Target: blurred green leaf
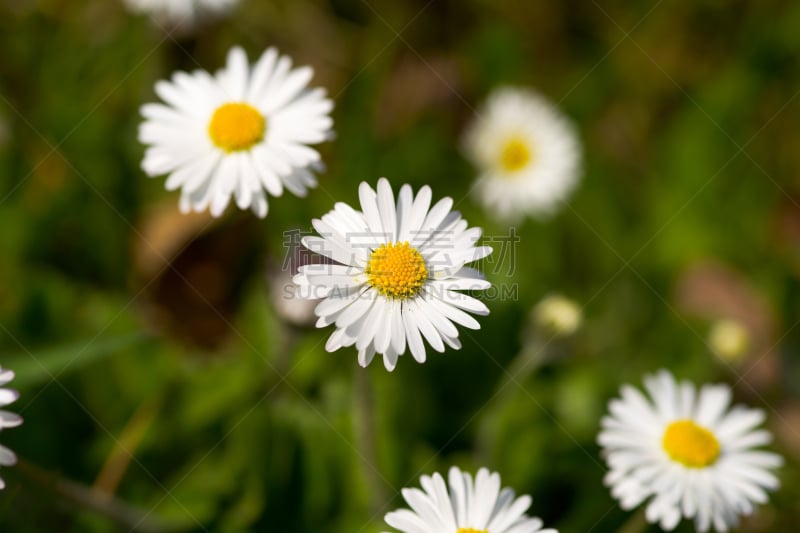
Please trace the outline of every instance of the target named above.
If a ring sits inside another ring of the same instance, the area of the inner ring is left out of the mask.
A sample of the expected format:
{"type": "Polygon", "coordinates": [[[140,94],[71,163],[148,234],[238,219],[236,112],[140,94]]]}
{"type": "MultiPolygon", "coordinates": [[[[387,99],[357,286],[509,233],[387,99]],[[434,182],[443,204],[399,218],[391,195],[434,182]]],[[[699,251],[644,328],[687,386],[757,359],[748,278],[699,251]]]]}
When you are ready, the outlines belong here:
{"type": "Polygon", "coordinates": [[[74,343],[69,345],[32,352],[26,352],[13,356],[15,377],[14,386],[23,389],[42,384],[55,378],[59,378],[71,372],[76,372],[87,366],[114,355],[120,351],[152,341],[152,337],[143,333],[136,333],[127,336],[110,338],[99,338],[85,342],[74,343]]]}

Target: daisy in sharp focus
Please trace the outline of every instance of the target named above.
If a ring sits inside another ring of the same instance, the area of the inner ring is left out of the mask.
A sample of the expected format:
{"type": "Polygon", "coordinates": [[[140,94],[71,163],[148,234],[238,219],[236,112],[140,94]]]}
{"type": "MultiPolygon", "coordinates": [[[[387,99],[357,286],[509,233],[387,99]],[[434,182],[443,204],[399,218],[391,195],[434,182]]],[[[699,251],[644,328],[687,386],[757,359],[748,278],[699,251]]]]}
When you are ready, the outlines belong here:
{"type": "Polygon", "coordinates": [[[451,211],[453,199],[444,198],[431,207],[432,190],[424,185],[414,197],[410,185],[401,186],[396,202],[389,182],[381,177],[375,191],[366,183],[361,183],[359,190],[361,212],[340,201],[328,214],[311,222],[321,237],[305,237],[302,242],[305,247],[339,264],[302,265],[294,279],[299,286],[298,294],[308,298],[326,298],[316,307],[317,327],[336,326],[326,345],[328,351],[356,345],[359,365],[367,367],[376,353],[382,354],[385,367],[393,371],[399,357],[408,349],[418,363],[426,360],[425,339],[437,352],[443,352],[446,345],[459,350],[458,331],[453,323],[479,330],[480,324],[466,312],[487,315],[489,310],[481,301],[457,291],[488,289],[490,285],[480,272],[464,265],[489,256],[491,247],[474,245],[481,235],[481,228],[469,228],[457,211],[451,211]]]}
{"type": "Polygon", "coordinates": [[[644,379],[647,396],[630,385],[622,386],[620,398],[609,402],[610,415],[603,418],[598,440],[610,468],[604,480],[623,509],[630,510],[647,500],[646,519],[666,530],[672,530],[682,518],[693,519],[698,531],[708,531],[712,525],[718,531],[726,531],[737,524],[739,515],[752,514],[755,505],[767,502],[767,491],[778,488],[778,480],[772,471],[782,463],[781,456],[756,448],[771,442],[771,433],[758,427],[766,417],[762,411],[741,406],[730,408],[731,390],[727,385],[705,385],[698,389],[689,382],[677,382],[669,372],[663,371],[644,379]]]}
{"type": "Polygon", "coordinates": [[[532,502],[531,497],[526,495],[516,498],[513,489],[502,488],[499,474],[490,472],[484,468],[480,469],[475,478],[453,466],[448,475],[449,488],[440,474],[436,473],[431,477],[421,476],[422,489],[408,488],[402,489],[402,495],[411,508],[398,510],[388,513],[384,518],[388,525],[404,533],[557,533],[556,529],[542,529],[542,519],[529,517],[525,514],[532,502]]]}
{"type": "Polygon", "coordinates": [[[577,134],[569,119],[563,115],[547,100],[532,90],[506,87],[493,92],[465,134],[465,152],[480,172],[472,191],[486,210],[506,221],[517,221],[527,215],[543,218],[554,213],[575,187],[579,178],[581,153],[577,134]]]}
{"type": "Polygon", "coordinates": [[[148,146],[141,167],[150,176],[168,175],[165,186],[169,190],[181,189],[180,207],[183,212],[210,210],[213,216],[220,216],[232,198],[241,209],[251,208],[260,218],[266,216],[268,209],[267,195],[280,196],[285,188],[302,198],[317,182],[312,170],[322,168],[320,154],[309,146],[330,139],[332,120],[329,115],[333,105],[321,88],[307,89],[313,70],[308,66],[292,69],[290,58],[281,55],[273,48],[268,49],[251,68],[243,49],[235,47],[228,53],[227,66],[214,76],[204,71],[174,73],[171,81],[159,81],[155,86],[156,93],[166,102],[142,105],[141,112],[145,119],[139,130],[139,140],[148,146]]]}
{"type": "MultiPolygon", "coordinates": [[[[19,395],[17,391],[3,387],[14,379],[14,372],[10,370],[4,370],[0,366],[0,407],[4,407],[12,403],[18,399],[19,395]]],[[[19,415],[5,410],[0,410],[0,431],[9,428],[17,427],[22,424],[23,420],[19,415]]],[[[9,449],[0,444],[0,466],[13,466],[17,461],[16,455],[9,449]]],[[[0,489],[6,488],[4,480],[0,477],[0,489]]]]}
{"type": "Polygon", "coordinates": [[[240,0],[125,0],[126,5],[135,13],[146,13],[158,19],[163,19],[179,26],[191,25],[200,14],[216,14],[232,9],[240,0]]]}

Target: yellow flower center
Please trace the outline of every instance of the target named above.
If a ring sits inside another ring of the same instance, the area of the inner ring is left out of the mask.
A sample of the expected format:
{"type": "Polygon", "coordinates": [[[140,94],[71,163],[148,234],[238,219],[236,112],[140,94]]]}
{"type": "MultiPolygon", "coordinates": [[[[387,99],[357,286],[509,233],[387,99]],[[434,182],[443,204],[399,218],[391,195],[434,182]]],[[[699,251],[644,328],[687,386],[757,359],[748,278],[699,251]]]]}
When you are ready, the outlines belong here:
{"type": "Polygon", "coordinates": [[[510,173],[520,170],[529,164],[533,157],[532,150],[528,143],[519,137],[512,137],[504,146],[501,154],[500,163],[503,170],[510,173]]]}
{"type": "Polygon", "coordinates": [[[471,528],[461,528],[455,533],[488,533],[488,530],[479,530],[471,528]]]}
{"type": "Polygon", "coordinates": [[[714,435],[708,430],[696,424],[690,420],[677,420],[667,427],[662,440],[662,446],[671,459],[688,467],[695,468],[707,467],[716,461],[720,452],[720,445],[714,435]]]}
{"type": "Polygon", "coordinates": [[[423,285],[428,273],[424,260],[420,252],[407,242],[385,244],[374,250],[371,255],[365,271],[368,276],[368,283],[385,297],[404,299],[415,296],[423,285]]]}
{"type": "Polygon", "coordinates": [[[214,144],[227,152],[233,152],[248,149],[262,140],[266,129],[266,120],[258,110],[245,103],[226,103],[216,109],[213,114],[208,127],[208,133],[214,144]]]}

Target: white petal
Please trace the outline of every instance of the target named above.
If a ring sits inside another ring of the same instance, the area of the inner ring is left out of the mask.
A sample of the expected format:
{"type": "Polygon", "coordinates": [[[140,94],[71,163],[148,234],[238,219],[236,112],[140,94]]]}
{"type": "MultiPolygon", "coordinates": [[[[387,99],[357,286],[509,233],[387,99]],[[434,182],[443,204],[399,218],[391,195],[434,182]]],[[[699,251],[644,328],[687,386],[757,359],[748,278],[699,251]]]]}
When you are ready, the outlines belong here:
{"type": "Polygon", "coordinates": [[[387,242],[387,234],[384,230],[377,204],[377,195],[369,186],[366,182],[362,182],[359,187],[359,195],[361,208],[373,238],[377,240],[379,244],[383,244],[387,242]]]}
{"type": "Polygon", "coordinates": [[[11,466],[15,465],[17,461],[17,457],[14,452],[4,446],[0,445],[0,465],[7,466],[11,466]]]}
{"type": "Polygon", "coordinates": [[[363,349],[358,349],[358,361],[359,365],[363,367],[367,367],[373,359],[376,352],[371,345],[363,349]]]}
{"type": "Polygon", "coordinates": [[[402,302],[399,300],[394,300],[392,308],[391,333],[391,345],[393,349],[398,355],[402,355],[405,351],[406,345],[406,332],[403,319],[402,302]]]}
{"type": "Polygon", "coordinates": [[[283,185],[281,180],[269,162],[269,155],[263,145],[259,144],[250,151],[253,162],[263,185],[270,194],[277,197],[281,196],[283,191],[283,185]]]}
{"type": "Polygon", "coordinates": [[[353,250],[342,247],[335,241],[313,236],[306,236],[301,241],[304,247],[313,252],[324,256],[346,265],[357,265],[359,258],[353,250]]]}
{"type": "Polygon", "coordinates": [[[297,69],[290,73],[282,85],[276,88],[264,105],[263,109],[268,114],[276,109],[282,107],[292,99],[306,86],[313,76],[313,68],[306,66],[297,69]]]}
{"type": "Polygon", "coordinates": [[[22,417],[15,413],[3,410],[0,410],[0,429],[11,428],[21,425],[23,421],[22,417]]]}
{"type": "Polygon", "coordinates": [[[243,100],[248,84],[249,67],[247,57],[242,47],[234,46],[228,53],[226,69],[219,73],[218,78],[228,100],[234,102],[238,102],[243,100]]]}
{"type": "Polygon", "coordinates": [[[383,297],[376,297],[372,308],[359,333],[358,338],[355,346],[361,351],[372,345],[379,327],[383,322],[383,318],[388,312],[388,303],[383,297]]]}
{"type": "Polygon", "coordinates": [[[10,382],[14,379],[15,375],[14,371],[7,369],[0,369],[0,386],[4,385],[10,382]]]}
{"type": "Polygon", "coordinates": [[[396,366],[398,359],[399,355],[394,349],[391,343],[384,352],[383,357],[384,365],[387,371],[392,372],[396,366]]]}
{"type": "Polygon", "coordinates": [[[463,473],[457,467],[451,467],[448,474],[448,478],[452,501],[454,506],[457,525],[464,526],[467,522],[467,496],[463,473]]]}
{"type": "Polygon", "coordinates": [[[423,307],[423,302],[418,298],[413,300],[408,300],[408,306],[415,314],[415,320],[421,333],[431,346],[435,350],[440,353],[444,352],[444,345],[441,336],[428,317],[423,307]]]}
{"type": "Polygon", "coordinates": [[[405,533],[430,533],[428,526],[416,513],[406,509],[396,510],[385,515],[385,520],[388,525],[405,533]]]}
{"type": "Polygon", "coordinates": [[[250,82],[245,100],[254,102],[263,91],[271,75],[278,56],[277,50],[272,46],[263,53],[261,57],[256,63],[253,68],[250,82]]]}
{"type": "Polygon", "coordinates": [[[413,195],[411,187],[405,183],[400,189],[397,200],[396,212],[397,224],[397,241],[402,242],[411,241],[411,236],[409,231],[413,205],[413,195]]]}
{"type": "Polygon", "coordinates": [[[426,359],[426,352],[424,343],[422,339],[416,319],[416,313],[414,309],[409,307],[408,303],[404,302],[402,311],[405,330],[405,334],[407,338],[409,348],[415,360],[422,364],[426,359]]]}
{"type": "Polygon", "coordinates": [[[444,219],[448,214],[453,205],[453,201],[450,197],[445,197],[435,204],[428,213],[424,221],[420,227],[420,231],[419,236],[424,238],[423,242],[433,237],[438,235],[439,226],[444,219]]]}
{"type": "Polygon", "coordinates": [[[397,227],[395,207],[395,202],[390,184],[386,178],[379,178],[377,188],[377,205],[381,219],[383,230],[387,235],[387,239],[391,242],[397,242],[397,227]]]}
{"type": "Polygon", "coordinates": [[[484,279],[466,278],[450,278],[442,280],[433,280],[430,282],[428,290],[439,296],[444,289],[451,290],[483,290],[491,288],[491,283],[484,279]]]}
{"type": "Polygon", "coordinates": [[[372,309],[376,296],[375,291],[368,290],[363,292],[359,298],[355,299],[353,303],[345,309],[342,312],[336,319],[336,325],[340,328],[346,328],[360,319],[368,312],[372,309]]]}
{"type": "Polygon", "coordinates": [[[409,240],[413,246],[417,247],[425,241],[429,237],[421,232],[422,226],[430,206],[432,196],[432,192],[429,186],[425,185],[418,192],[413,204],[408,224],[409,240]]]}
{"type": "Polygon", "coordinates": [[[445,302],[434,297],[433,297],[428,300],[429,304],[433,306],[443,315],[447,318],[458,324],[473,330],[480,330],[480,324],[473,317],[457,308],[445,302]]]}
{"type": "Polygon", "coordinates": [[[465,294],[447,290],[442,291],[442,300],[454,306],[479,315],[484,316],[489,314],[489,309],[484,303],[477,299],[465,294]]]}
{"type": "Polygon", "coordinates": [[[16,401],[19,397],[19,393],[15,390],[3,388],[0,388],[0,405],[4,406],[12,403],[16,401]]]}

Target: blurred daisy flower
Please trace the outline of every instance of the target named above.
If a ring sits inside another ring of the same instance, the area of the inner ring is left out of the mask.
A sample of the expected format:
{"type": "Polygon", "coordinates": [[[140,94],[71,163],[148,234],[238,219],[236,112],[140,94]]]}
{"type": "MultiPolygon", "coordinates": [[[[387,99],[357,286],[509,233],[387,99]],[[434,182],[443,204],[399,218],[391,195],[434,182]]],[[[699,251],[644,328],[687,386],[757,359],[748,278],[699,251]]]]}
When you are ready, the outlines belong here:
{"type": "Polygon", "coordinates": [[[503,220],[516,221],[527,215],[543,218],[555,212],[576,186],[579,176],[581,155],[577,135],[570,121],[544,98],[532,90],[506,87],[494,91],[465,135],[465,151],[480,173],[473,189],[484,208],[503,220]]]}
{"type": "Polygon", "coordinates": [[[170,23],[180,26],[192,25],[200,14],[212,14],[224,12],[234,7],[240,0],[125,0],[126,5],[135,13],[146,13],[160,20],[162,19],[170,23]]]}
{"type": "Polygon", "coordinates": [[[490,472],[484,468],[480,469],[475,478],[453,466],[449,472],[449,489],[440,473],[435,473],[432,477],[421,476],[422,489],[408,488],[402,489],[402,495],[411,508],[394,511],[387,514],[384,519],[389,526],[405,533],[557,533],[555,529],[542,529],[542,519],[528,517],[525,513],[532,503],[531,497],[526,495],[516,498],[513,489],[502,488],[499,474],[490,472]]]}
{"type": "Polygon", "coordinates": [[[414,196],[409,185],[401,186],[396,202],[389,181],[381,177],[375,191],[366,183],[361,183],[359,190],[361,212],[341,202],[320,220],[313,220],[313,226],[321,236],[304,237],[303,246],[338,263],[301,266],[294,279],[301,289],[297,292],[308,298],[325,298],[315,309],[318,328],[334,324],[336,328],[325,346],[329,352],[355,344],[360,366],[368,366],[376,353],[382,354],[385,367],[391,371],[407,348],[418,363],[426,360],[425,339],[437,352],[443,352],[446,344],[455,349],[461,348],[455,323],[473,329],[479,329],[479,324],[468,312],[486,316],[490,310],[480,301],[457,290],[485,290],[490,286],[481,273],[464,265],[488,256],[492,251],[490,247],[474,245],[481,235],[481,228],[469,228],[458,211],[451,211],[453,200],[446,197],[431,207],[432,190],[426,185],[414,196]]]}
{"type": "Polygon", "coordinates": [[[621,397],[609,403],[610,416],[604,417],[598,440],[610,469],[604,480],[623,509],[630,510],[647,500],[646,519],[666,530],[674,529],[682,517],[693,520],[698,531],[708,531],[712,525],[718,531],[726,531],[737,524],[739,515],[752,514],[755,505],[767,502],[766,490],[776,490],[779,481],[771,471],[782,463],[781,456],[755,448],[771,441],[770,432],[758,428],[765,418],[763,411],[737,406],[730,408],[731,390],[727,385],[705,385],[699,389],[689,382],[677,382],[669,372],[663,370],[654,376],[647,376],[644,381],[649,398],[630,385],[622,386],[621,397]]]}
{"type": "Polygon", "coordinates": [[[150,176],[168,175],[165,187],[169,190],[181,189],[180,206],[182,212],[210,210],[213,216],[221,216],[232,197],[240,209],[250,208],[261,218],[268,213],[267,193],[279,197],[285,188],[302,198],[317,183],[312,171],[322,169],[320,154],[308,145],[323,142],[332,136],[331,101],[325,97],[324,89],[307,89],[314,70],[308,66],[292,69],[290,59],[270,47],[250,69],[244,50],[235,46],[228,54],[226,67],[214,76],[199,70],[192,73],[176,72],[170,81],[158,81],[154,88],[165,103],[153,103],[142,105],[141,112],[145,119],[139,130],[139,140],[148,146],[142,164],[143,170],[150,176]]]}
{"type": "MultiPolygon", "coordinates": [[[[4,407],[16,401],[19,396],[18,391],[3,387],[13,380],[14,372],[10,370],[3,370],[0,366],[0,407],[4,407]]],[[[21,425],[23,421],[19,415],[5,410],[0,410],[0,431],[21,425]]],[[[0,444],[0,466],[13,466],[17,461],[16,455],[9,449],[0,444]]],[[[0,489],[6,488],[4,480],[0,477],[0,489]]]]}

